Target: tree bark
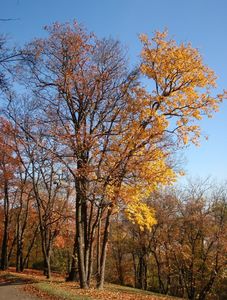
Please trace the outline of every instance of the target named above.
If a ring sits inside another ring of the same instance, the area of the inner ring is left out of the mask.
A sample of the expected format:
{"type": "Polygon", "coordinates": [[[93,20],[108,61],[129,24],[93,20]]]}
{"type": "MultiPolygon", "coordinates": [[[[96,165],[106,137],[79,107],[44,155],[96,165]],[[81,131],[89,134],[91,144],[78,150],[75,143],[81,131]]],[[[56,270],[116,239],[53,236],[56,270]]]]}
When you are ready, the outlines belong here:
{"type": "Polygon", "coordinates": [[[78,266],[80,285],[80,287],[84,289],[88,288],[87,281],[85,266],[84,243],[84,235],[82,221],[83,223],[82,214],[82,200],[83,202],[82,192],[80,188],[80,185],[77,181],[76,185],[77,189],[76,204],[76,240],[77,246],[78,266]]]}
{"type": "Polygon", "coordinates": [[[67,278],[66,277],[66,281],[78,281],[78,276],[77,261],[76,257],[77,253],[77,247],[76,236],[75,236],[73,252],[71,266],[69,274],[67,278]]]}
{"type": "Polygon", "coordinates": [[[4,187],[4,223],[3,238],[2,242],[1,261],[1,270],[5,270],[8,269],[8,239],[9,221],[9,199],[8,188],[8,184],[9,183],[5,182],[4,187]]]}
{"type": "Polygon", "coordinates": [[[103,289],[105,276],[105,272],[106,256],[108,240],[109,235],[110,219],[112,212],[112,206],[109,206],[107,209],[107,213],[105,225],[103,237],[102,250],[100,260],[100,272],[97,277],[97,288],[99,289],[103,289]]]}

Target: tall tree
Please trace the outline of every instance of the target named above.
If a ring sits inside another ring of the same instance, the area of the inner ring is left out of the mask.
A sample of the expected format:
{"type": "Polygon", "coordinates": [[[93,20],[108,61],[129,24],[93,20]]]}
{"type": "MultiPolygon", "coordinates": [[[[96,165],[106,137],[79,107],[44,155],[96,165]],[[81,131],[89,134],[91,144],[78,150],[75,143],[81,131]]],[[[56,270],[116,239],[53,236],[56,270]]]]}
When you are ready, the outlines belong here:
{"type": "Polygon", "coordinates": [[[0,122],[1,135],[0,140],[0,187],[1,199],[3,199],[3,210],[4,214],[3,229],[2,245],[1,250],[1,269],[4,270],[8,268],[8,241],[9,235],[10,217],[10,213],[12,206],[11,196],[13,191],[15,187],[15,178],[16,170],[19,164],[18,159],[15,153],[15,147],[13,139],[13,129],[12,124],[5,119],[1,117],[0,122]]]}
{"type": "Polygon", "coordinates": [[[89,287],[93,266],[94,240],[97,239],[97,257],[96,278],[98,288],[103,288],[107,245],[111,215],[122,202],[132,211],[139,211],[133,217],[139,220],[144,211],[148,211],[145,204],[141,204],[140,200],[145,197],[161,184],[169,184],[176,179],[169,159],[172,148],[172,136],[176,135],[178,144],[186,143],[188,139],[195,142],[199,134],[199,126],[190,124],[205,114],[209,114],[216,109],[222,99],[221,95],[215,98],[202,91],[215,85],[215,77],[212,71],[205,67],[198,52],[189,45],[177,46],[175,42],[165,40],[166,34],[157,33],[153,40],[157,44],[153,47],[146,36],[141,36],[144,45],[140,70],[129,72],[120,44],[112,40],[100,40],[86,31],[76,23],[72,26],[56,24],[47,28],[49,35],[46,39],[34,40],[26,49],[27,59],[23,66],[23,78],[42,111],[36,124],[48,124],[45,134],[60,146],[54,149],[40,141],[35,131],[29,134],[37,146],[46,149],[67,168],[73,178],[76,197],[75,201],[76,215],[76,235],[75,239],[81,288],[89,287]],[[154,80],[155,90],[150,94],[142,87],[139,81],[140,72],[154,80]]]}

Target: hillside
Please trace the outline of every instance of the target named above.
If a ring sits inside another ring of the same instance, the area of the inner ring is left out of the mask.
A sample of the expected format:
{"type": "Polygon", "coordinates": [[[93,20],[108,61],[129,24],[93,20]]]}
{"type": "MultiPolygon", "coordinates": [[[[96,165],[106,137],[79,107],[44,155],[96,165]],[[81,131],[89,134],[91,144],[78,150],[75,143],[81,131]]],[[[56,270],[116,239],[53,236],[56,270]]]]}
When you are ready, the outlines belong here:
{"type": "Polygon", "coordinates": [[[17,284],[19,280],[21,286],[20,288],[30,294],[38,296],[38,297],[50,300],[55,299],[62,300],[60,299],[73,300],[109,300],[107,299],[116,300],[148,300],[181,299],[179,298],[164,296],[159,294],[155,294],[150,292],[123,286],[112,284],[106,284],[104,290],[100,291],[93,288],[86,290],[80,289],[78,283],[65,282],[64,278],[58,275],[54,275],[51,280],[47,280],[39,271],[27,270],[25,272],[18,274],[12,269],[8,272],[0,272],[0,284],[8,285],[17,284]]]}

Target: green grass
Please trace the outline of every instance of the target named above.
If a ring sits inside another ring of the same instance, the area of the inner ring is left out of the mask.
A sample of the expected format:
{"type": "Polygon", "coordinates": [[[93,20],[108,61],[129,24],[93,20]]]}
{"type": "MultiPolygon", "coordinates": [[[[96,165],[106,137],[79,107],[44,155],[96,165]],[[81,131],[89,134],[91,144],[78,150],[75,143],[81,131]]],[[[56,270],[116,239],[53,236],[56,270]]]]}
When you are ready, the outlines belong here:
{"type": "Polygon", "coordinates": [[[91,298],[90,297],[84,296],[79,295],[77,296],[72,293],[61,288],[56,287],[56,285],[52,285],[51,283],[45,282],[41,282],[33,284],[34,287],[39,290],[48,294],[49,295],[57,297],[68,300],[95,300],[91,298]]]}
{"type": "Polygon", "coordinates": [[[154,295],[154,293],[147,291],[143,290],[130,287],[126,286],[123,286],[115,284],[106,284],[105,287],[112,291],[124,292],[126,293],[141,294],[154,295]]]}
{"type": "Polygon", "coordinates": [[[178,298],[161,294],[156,293],[139,289],[131,287],[118,285],[116,284],[105,284],[105,286],[108,290],[113,291],[124,293],[137,294],[149,295],[151,296],[160,297],[162,299],[178,299],[178,298]]]}

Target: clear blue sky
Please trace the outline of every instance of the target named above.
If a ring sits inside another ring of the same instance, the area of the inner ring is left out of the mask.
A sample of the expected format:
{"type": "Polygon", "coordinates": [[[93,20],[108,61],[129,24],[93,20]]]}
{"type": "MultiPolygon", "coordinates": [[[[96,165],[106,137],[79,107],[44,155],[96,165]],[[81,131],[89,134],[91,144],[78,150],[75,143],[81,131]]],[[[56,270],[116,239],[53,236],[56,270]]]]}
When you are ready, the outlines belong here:
{"type": "MultiPolygon", "coordinates": [[[[180,42],[190,41],[194,47],[199,48],[204,58],[205,63],[215,70],[218,76],[218,92],[227,87],[227,1],[221,0],[108,0],[1,0],[1,7],[0,18],[18,18],[19,20],[8,22],[0,22],[1,32],[9,34],[13,41],[22,44],[34,37],[39,37],[44,35],[42,27],[56,21],[62,22],[76,20],[85,25],[89,31],[93,31],[99,36],[111,36],[121,40],[129,49],[129,54],[132,61],[136,63],[140,50],[140,44],[138,40],[138,34],[143,32],[150,34],[156,30],[161,30],[168,28],[170,35],[180,42]]],[[[209,136],[209,141],[201,140],[201,148],[191,147],[184,152],[187,161],[185,168],[189,176],[205,176],[210,175],[220,180],[227,179],[227,101],[221,107],[219,112],[212,119],[201,121],[202,130],[209,136]]]]}

